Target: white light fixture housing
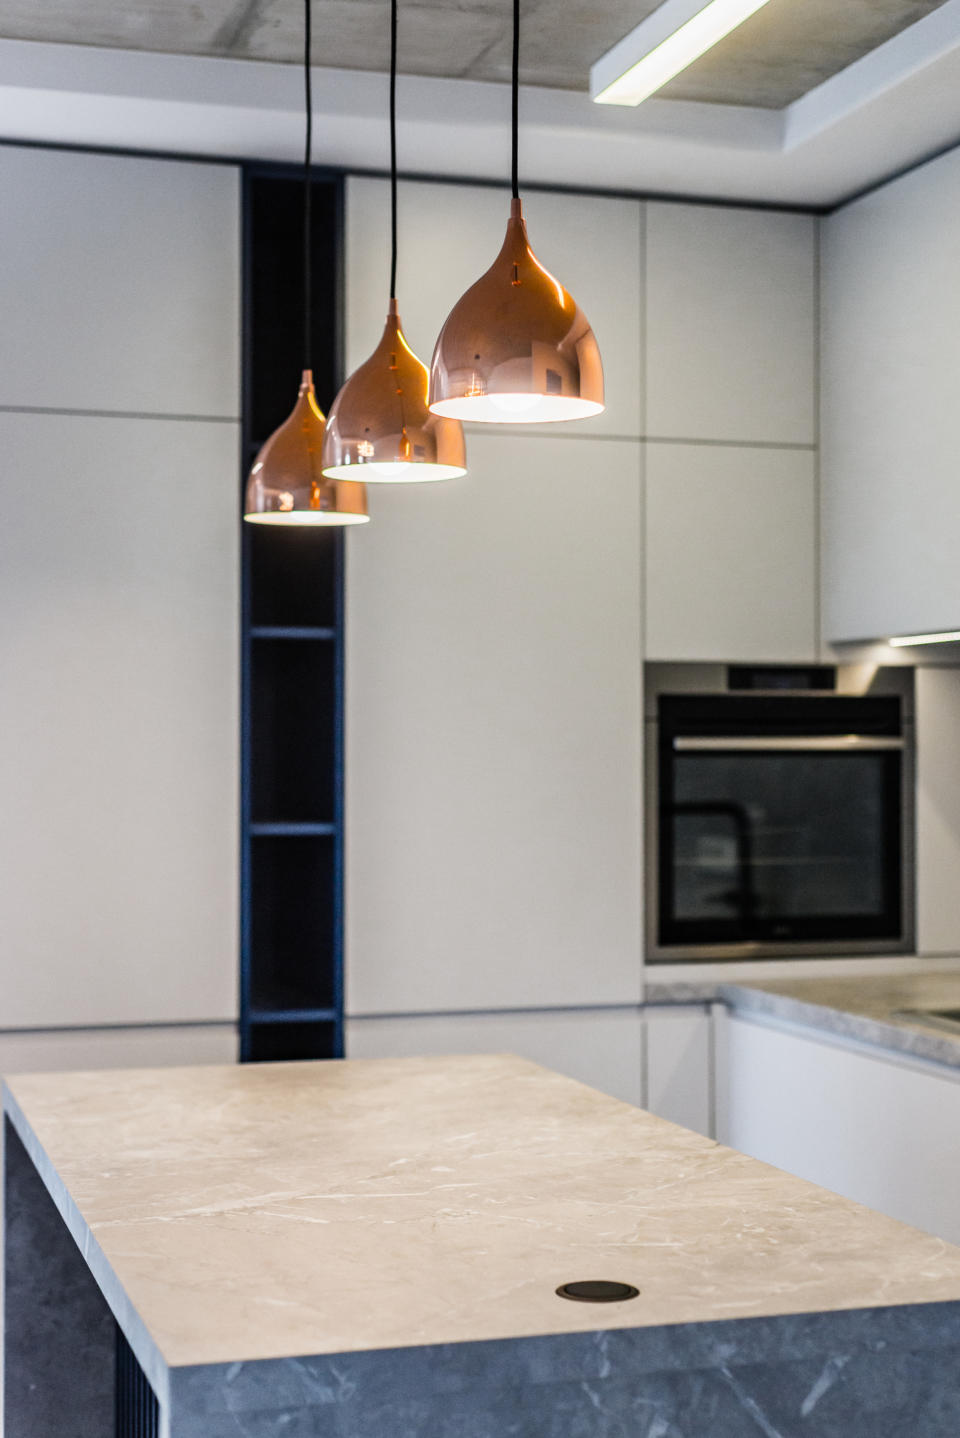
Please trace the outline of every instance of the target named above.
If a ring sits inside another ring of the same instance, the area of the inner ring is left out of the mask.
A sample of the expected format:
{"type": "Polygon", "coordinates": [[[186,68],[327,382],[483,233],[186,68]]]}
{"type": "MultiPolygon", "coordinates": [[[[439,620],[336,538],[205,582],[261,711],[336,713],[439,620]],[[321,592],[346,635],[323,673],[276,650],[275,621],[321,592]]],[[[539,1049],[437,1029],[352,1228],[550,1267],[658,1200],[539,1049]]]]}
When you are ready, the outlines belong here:
{"type": "Polygon", "coordinates": [[[699,0],[665,0],[661,5],[593,65],[590,74],[590,96],[596,103],[629,106],[636,106],[664,85],[765,5],[769,0],[699,0]]]}
{"type": "Polygon", "coordinates": [[[890,647],[899,648],[941,643],[960,643],[960,630],[954,630],[892,637],[887,641],[890,647]]]}

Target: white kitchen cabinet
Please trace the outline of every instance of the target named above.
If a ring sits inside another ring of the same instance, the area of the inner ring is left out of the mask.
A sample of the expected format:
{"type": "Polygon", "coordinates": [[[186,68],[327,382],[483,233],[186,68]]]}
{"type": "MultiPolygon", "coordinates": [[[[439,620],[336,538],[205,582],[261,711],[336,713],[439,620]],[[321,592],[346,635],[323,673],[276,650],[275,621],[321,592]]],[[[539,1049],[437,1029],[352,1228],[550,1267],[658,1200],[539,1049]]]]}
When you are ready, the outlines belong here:
{"type": "Polygon", "coordinates": [[[917,952],[924,955],[954,955],[960,952],[960,906],[956,900],[960,890],[960,748],[956,739],[960,730],[960,668],[917,668],[915,679],[916,727],[916,852],[917,952]]]}
{"type": "Polygon", "coordinates": [[[371,525],[348,536],[346,603],[346,1008],[351,1015],[637,1003],[641,979],[640,746],[640,477],[636,442],[605,441],[599,470],[593,445],[582,437],[471,435],[469,476],[444,485],[370,488],[371,525]]]}
{"type": "Polygon", "coordinates": [[[926,1063],[733,1013],[727,1021],[722,1108],[726,1118],[719,1137],[734,1148],[955,1243],[960,1241],[960,1072],[926,1063]]]}
{"type": "MultiPolygon", "coordinates": [[[[534,191],[522,198],[531,244],[538,258],[567,288],[588,317],[600,345],[606,380],[606,410],[598,417],[561,426],[565,434],[639,436],[642,414],[641,335],[641,204],[636,201],[534,191]]],[[[401,181],[398,211],[399,247],[398,297],[405,333],[415,351],[428,366],[440,328],[458,297],[493,263],[503,241],[509,212],[509,191],[490,187],[401,181]]],[[[378,341],[385,321],[389,275],[389,186],[386,181],[351,176],[346,185],[346,329],[348,370],[363,362],[378,341]]],[[[542,426],[509,426],[510,430],[542,431],[542,426]]]]}
{"type": "Polygon", "coordinates": [[[798,449],[647,443],[646,450],[646,600],[645,604],[646,658],[653,660],[688,660],[809,662],[817,656],[816,548],[816,479],[813,453],[798,449]]]}
{"type": "Polygon", "coordinates": [[[823,222],[822,345],[822,455],[824,635],[829,641],[858,640],[960,628],[960,507],[957,502],[956,376],[960,367],[960,330],[954,322],[956,283],[956,236],[960,228],[960,153],[956,149],[829,216],[823,222]]]}
{"type": "Polygon", "coordinates": [[[815,362],[816,264],[816,221],[812,216],[729,207],[650,202],[646,214],[646,432],[650,437],[814,445],[816,438],[815,362]]]}
{"type": "Polygon", "coordinates": [[[0,782],[4,820],[0,837],[3,942],[0,946],[0,1028],[155,1023],[235,1018],[237,984],[238,632],[237,433],[236,425],[75,415],[0,413],[0,436],[7,473],[0,541],[0,782]]]}
{"type": "Polygon", "coordinates": [[[237,1061],[238,1043],[236,1025],[226,1023],[215,1025],[185,1024],[171,1026],[66,1029],[41,1031],[0,1032],[0,1074],[154,1067],[206,1064],[229,1064],[237,1061]]]}
{"type": "MultiPolygon", "coordinates": [[[[3,317],[3,342],[0,348],[0,405],[235,418],[239,415],[239,284],[240,206],[239,170],[235,167],[5,145],[0,147],[0,255],[0,311],[3,317]]],[[[135,471],[131,481],[139,495],[141,482],[135,471]]]]}
{"type": "Polygon", "coordinates": [[[643,1107],[661,1117],[710,1137],[714,1129],[712,1016],[708,1005],[647,1005],[644,1010],[644,1051],[645,1073],[643,1107]]]}
{"type": "Polygon", "coordinates": [[[347,1057],[364,1058],[509,1052],[542,1064],[629,1103],[640,1104],[642,1084],[642,1023],[637,1009],[427,1015],[350,1019],[347,1024],[347,1057]]]}

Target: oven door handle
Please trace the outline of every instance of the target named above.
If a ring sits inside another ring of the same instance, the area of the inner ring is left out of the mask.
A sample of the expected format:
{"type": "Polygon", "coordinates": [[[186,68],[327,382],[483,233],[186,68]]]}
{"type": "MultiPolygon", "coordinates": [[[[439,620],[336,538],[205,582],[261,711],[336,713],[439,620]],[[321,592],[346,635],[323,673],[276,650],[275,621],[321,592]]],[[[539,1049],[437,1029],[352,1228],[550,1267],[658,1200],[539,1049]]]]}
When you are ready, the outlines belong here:
{"type": "Polygon", "coordinates": [[[722,736],[675,736],[672,741],[673,749],[678,752],[833,752],[878,752],[901,751],[905,746],[904,738],[849,734],[851,735],[730,737],[722,736]]]}

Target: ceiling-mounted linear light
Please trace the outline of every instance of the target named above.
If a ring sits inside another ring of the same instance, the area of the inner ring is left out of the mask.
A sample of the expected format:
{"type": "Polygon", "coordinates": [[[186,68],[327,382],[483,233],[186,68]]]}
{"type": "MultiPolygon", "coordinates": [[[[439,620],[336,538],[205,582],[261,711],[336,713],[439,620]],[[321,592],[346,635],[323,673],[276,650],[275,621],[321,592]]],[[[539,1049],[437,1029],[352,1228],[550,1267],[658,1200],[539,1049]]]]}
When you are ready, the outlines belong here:
{"type": "Polygon", "coordinates": [[[361,483],[342,483],[323,477],[321,461],[325,421],[316,399],[310,365],[311,329],[312,232],[311,218],[312,99],[311,88],[311,0],[304,0],[304,78],[306,125],[303,176],[303,369],[297,401],[289,417],[265,442],[256,457],[247,482],[243,519],[252,523],[288,526],[343,526],[365,523],[368,519],[365,489],[361,483]]]}
{"type": "Polygon", "coordinates": [[[369,482],[409,483],[452,479],[466,474],[464,436],[459,421],[432,414],[427,407],[428,370],[407,343],[400,322],[396,298],[397,254],[397,173],[396,106],[398,0],[391,0],[391,57],[389,103],[391,167],[391,252],[390,297],[385,328],[375,352],[345,381],[329,413],[323,447],[323,473],[328,479],[351,480],[360,475],[369,482]]]}
{"type": "Polygon", "coordinates": [[[678,0],[665,0],[660,6],[592,66],[590,74],[590,96],[596,103],[635,106],[659,89],[765,5],[767,0],[678,0]]]}
{"type": "Polygon", "coordinates": [[[429,402],[433,414],[486,423],[525,423],[570,420],[594,416],[604,409],[603,371],[598,344],[585,315],[564,287],[542,266],[531,250],[522,213],[518,182],[519,0],[513,0],[512,110],[512,201],[506,234],[500,253],[486,273],[462,296],[448,316],[436,344],[431,368],[429,402]]]}
{"type": "Polygon", "coordinates": [[[887,642],[890,647],[899,648],[941,643],[951,643],[960,642],[960,630],[958,630],[891,637],[887,642]]]}

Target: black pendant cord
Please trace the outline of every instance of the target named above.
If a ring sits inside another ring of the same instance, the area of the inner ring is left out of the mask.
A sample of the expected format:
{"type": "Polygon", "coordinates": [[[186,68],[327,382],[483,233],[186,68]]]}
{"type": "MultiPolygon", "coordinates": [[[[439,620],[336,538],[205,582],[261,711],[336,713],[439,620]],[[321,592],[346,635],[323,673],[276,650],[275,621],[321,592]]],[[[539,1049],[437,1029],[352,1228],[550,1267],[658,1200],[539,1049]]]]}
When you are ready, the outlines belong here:
{"type": "Polygon", "coordinates": [[[514,199],[519,199],[518,174],[519,90],[519,43],[520,21],[520,0],[513,0],[513,38],[512,61],[512,194],[514,199]]]}
{"type": "Polygon", "coordinates": [[[303,369],[310,369],[311,349],[312,278],[312,186],[311,182],[312,136],[311,15],[311,0],[304,0],[304,85],[306,122],[303,188],[303,369]]]}
{"type": "Polygon", "coordinates": [[[391,0],[391,47],[389,104],[390,116],[390,164],[391,186],[391,252],[390,297],[396,300],[397,258],[398,247],[397,232],[397,154],[396,131],[396,107],[398,0],[391,0]]]}

